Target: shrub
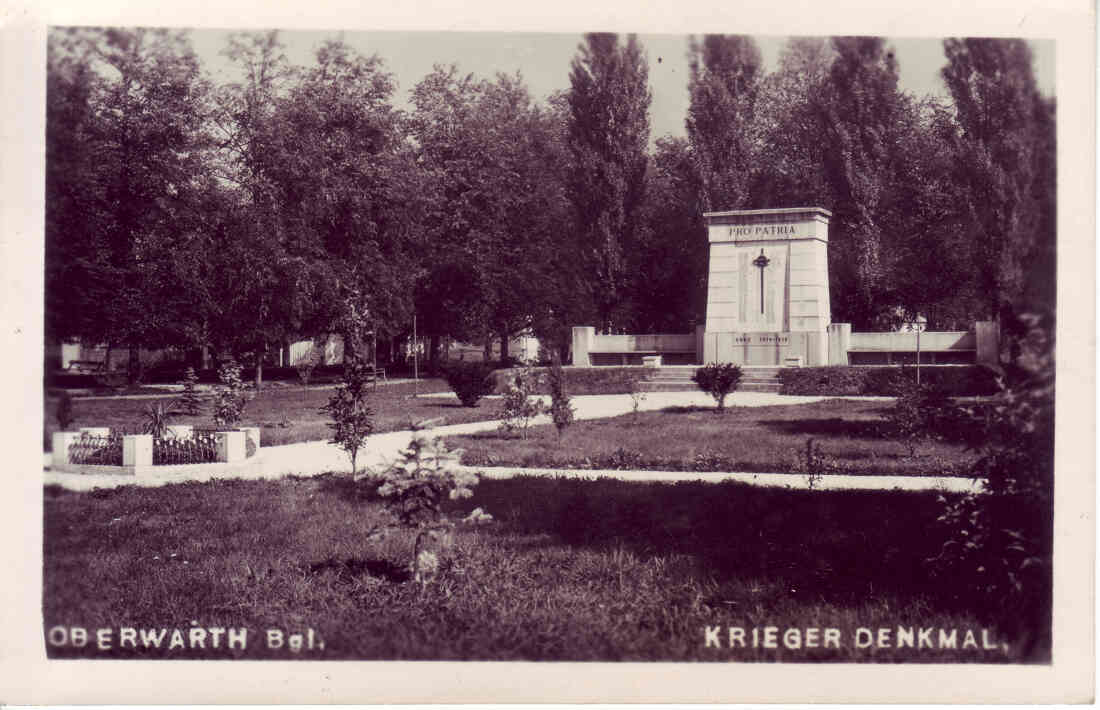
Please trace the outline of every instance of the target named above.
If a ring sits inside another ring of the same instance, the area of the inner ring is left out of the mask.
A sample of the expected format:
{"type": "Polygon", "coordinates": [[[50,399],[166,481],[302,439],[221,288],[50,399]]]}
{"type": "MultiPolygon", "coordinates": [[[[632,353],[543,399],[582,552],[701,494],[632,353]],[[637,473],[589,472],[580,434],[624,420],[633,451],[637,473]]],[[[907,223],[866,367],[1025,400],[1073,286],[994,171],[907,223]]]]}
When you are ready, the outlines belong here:
{"type": "Polygon", "coordinates": [[[940,555],[930,561],[934,573],[959,585],[1000,612],[1000,622],[1028,636],[1019,643],[1024,646],[1042,644],[1028,629],[1050,630],[1053,532],[1054,404],[1053,316],[1026,315],[1006,322],[1005,329],[1014,360],[1007,368],[1003,386],[991,405],[973,415],[972,426],[981,430],[979,455],[971,471],[983,485],[982,492],[951,498],[940,496],[943,511],[938,521],[945,539],[940,555]]]}
{"type": "Polygon", "coordinates": [[[639,410],[641,403],[647,399],[647,393],[642,387],[642,383],[646,381],[641,375],[635,377],[631,380],[629,392],[632,402],[632,423],[636,423],[639,410]]]}
{"type": "Polygon", "coordinates": [[[517,374],[504,395],[504,404],[502,415],[504,419],[501,425],[502,430],[508,432],[520,430],[523,438],[527,439],[527,430],[532,420],[547,411],[546,405],[539,399],[531,397],[538,384],[538,378],[530,368],[523,368],[517,374]]]}
{"type": "Polygon", "coordinates": [[[917,446],[924,441],[939,438],[944,438],[942,422],[955,420],[951,413],[955,408],[950,398],[938,389],[923,384],[917,385],[915,381],[903,380],[897,384],[895,404],[887,416],[887,425],[890,435],[902,442],[907,446],[910,457],[915,455],[917,446]]]}
{"type": "Polygon", "coordinates": [[[444,375],[448,384],[458,397],[463,405],[467,407],[475,407],[480,399],[491,392],[493,387],[490,377],[493,368],[491,364],[482,362],[469,362],[460,361],[449,364],[444,370],[444,375]]]}
{"type": "Polygon", "coordinates": [[[711,395],[715,399],[719,413],[724,410],[725,399],[731,392],[735,390],[740,381],[742,374],[740,367],[729,363],[712,363],[697,370],[692,379],[701,390],[711,395]]]}
{"type": "Polygon", "coordinates": [[[549,384],[551,399],[550,413],[554,424],[558,432],[559,440],[563,432],[574,420],[574,409],[571,403],[570,398],[565,389],[565,377],[558,352],[555,350],[552,355],[552,362],[549,372],[549,384]]]}
{"type": "Polygon", "coordinates": [[[143,433],[153,435],[154,439],[160,439],[165,437],[170,421],[180,413],[173,401],[158,401],[145,407],[143,414],[144,418],[143,433]]]}
{"type": "Polygon", "coordinates": [[[247,402],[247,397],[244,384],[241,379],[241,367],[235,360],[230,360],[220,366],[218,371],[219,383],[215,388],[213,421],[218,428],[235,427],[239,424],[247,402]]]}
{"type": "Polygon", "coordinates": [[[367,386],[371,381],[366,369],[366,364],[358,359],[352,359],[346,364],[341,385],[336,388],[326,404],[321,408],[321,412],[330,416],[333,420],[328,425],[333,431],[331,442],[349,454],[353,475],[357,469],[357,454],[365,445],[367,439],[373,430],[372,411],[367,404],[367,386]]]}
{"type": "MultiPolygon", "coordinates": [[[[780,393],[785,395],[888,396],[893,395],[902,381],[916,381],[916,368],[911,366],[831,366],[822,367],[782,368],[779,373],[781,386],[780,393]]],[[[994,394],[997,390],[996,374],[984,367],[976,366],[922,366],[920,370],[922,384],[932,387],[950,396],[969,396],[994,394]]]]}
{"type": "Polygon", "coordinates": [[[62,390],[56,407],[55,416],[61,431],[67,431],[74,420],[73,411],[73,399],[69,392],[62,390]]]}
{"type": "Polygon", "coordinates": [[[188,366],[184,372],[183,385],[183,393],[180,400],[183,411],[192,416],[199,415],[202,411],[202,404],[196,388],[199,379],[193,367],[188,366]]]}
{"type": "Polygon", "coordinates": [[[388,511],[401,525],[414,527],[437,523],[442,517],[441,505],[445,499],[455,500],[472,497],[472,488],[479,482],[478,475],[458,467],[462,450],[451,451],[439,437],[431,438],[419,431],[414,434],[408,447],[400,453],[400,458],[384,469],[369,475],[381,482],[376,493],[383,498],[388,511]]]}

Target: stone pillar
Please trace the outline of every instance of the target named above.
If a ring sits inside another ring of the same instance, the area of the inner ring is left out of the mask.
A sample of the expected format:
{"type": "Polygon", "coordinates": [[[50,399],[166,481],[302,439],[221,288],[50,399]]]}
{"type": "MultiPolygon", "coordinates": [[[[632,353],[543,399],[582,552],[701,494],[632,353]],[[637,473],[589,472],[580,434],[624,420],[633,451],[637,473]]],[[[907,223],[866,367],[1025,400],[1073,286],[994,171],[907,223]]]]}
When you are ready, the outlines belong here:
{"type": "Polygon", "coordinates": [[[595,328],[588,326],[581,326],[572,328],[572,358],[573,366],[582,367],[590,367],[591,363],[589,354],[595,337],[595,328]]]}
{"type": "Polygon", "coordinates": [[[999,367],[999,333],[998,324],[994,321],[977,321],[975,325],[976,355],[976,363],[990,367],[999,367]]]}
{"type": "Polygon", "coordinates": [[[215,432],[217,456],[217,461],[222,462],[235,462],[244,460],[246,451],[245,440],[246,435],[244,431],[215,432]]]}
{"type": "Polygon", "coordinates": [[[72,443],[79,439],[81,434],[77,432],[54,432],[52,435],[52,462],[55,464],[64,464],[69,463],[69,450],[72,443]]]}
{"type": "Polygon", "coordinates": [[[251,440],[257,450],[260,448],[260,427],[241,427],[240,430],[246,434],[246,438],[251,440]]]}
{"type": "Polygon", "coordinates": [[[148,434],[140,435],[123,435],[123,466],[151,466],[153,462],[153,436],[148,434]]]}
{"type": "Polygon", "coordinates": [[[828,328],[828,366],[845,366],[849,364],[848,357],[848,351],[850,347],[851,331],[851,323],[832,323],[828,328]]]}

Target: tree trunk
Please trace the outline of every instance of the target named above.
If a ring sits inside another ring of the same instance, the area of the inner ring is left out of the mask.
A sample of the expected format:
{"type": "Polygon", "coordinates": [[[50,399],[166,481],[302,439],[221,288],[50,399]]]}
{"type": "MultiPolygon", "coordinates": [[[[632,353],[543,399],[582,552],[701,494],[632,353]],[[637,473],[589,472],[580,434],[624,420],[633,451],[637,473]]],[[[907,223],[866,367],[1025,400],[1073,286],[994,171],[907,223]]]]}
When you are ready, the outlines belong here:
{"type": "Polygon", "coordinates": [[[127,376],[128,380],[131,385],[137,384],[141,378],[141,372],[140,351],[139,346],[131,344],[129,347],[129,353],[128,372],[127,376]]]}
{"type": "Polygon", "coordinates": [[[483,351],[483,360],[486,362],[490,362],[492,359],[492,335],[487,335],[484,342],[483,351]]]}
{"type": "Polygon", "coordinates": [[[502,364],[507,361],[509,353],[508,349],[509,339],[507,332],[503,330],[499,333],[501,348],[500,359],[502,364]]]}
{"type": "Polygon", "coordinates": [[[256,368],[255,371],[255,380],[254,382],[256,391],[259,392],[262,388],[263,357],[266,351],[266,346],[263,346],[255,351],[256,368]]]}
{"type": "Polygon", "coordinates": [[[439,357],[439,345],[440,339],[438,335],[431,335],[429,339],[429,354],[428,352],[429,363],[428,372],[434,375],[438,372],[439,357]]]}

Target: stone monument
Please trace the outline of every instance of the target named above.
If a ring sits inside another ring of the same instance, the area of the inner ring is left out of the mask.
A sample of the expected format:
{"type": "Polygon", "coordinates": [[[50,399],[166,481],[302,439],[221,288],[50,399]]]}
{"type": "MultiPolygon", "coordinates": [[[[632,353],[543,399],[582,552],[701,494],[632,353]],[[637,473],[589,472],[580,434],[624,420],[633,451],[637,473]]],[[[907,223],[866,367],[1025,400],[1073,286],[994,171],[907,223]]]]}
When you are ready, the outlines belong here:
{"type": "Polygon", "coordinates": [[[808,365],[813,366],[829,364],[828,331],[831,322],[827,252],[830,211],[819,207],[728,211],[705,213],[710,244],[706,319],[703,337],[704,361],[754,366],[808,365]]]}

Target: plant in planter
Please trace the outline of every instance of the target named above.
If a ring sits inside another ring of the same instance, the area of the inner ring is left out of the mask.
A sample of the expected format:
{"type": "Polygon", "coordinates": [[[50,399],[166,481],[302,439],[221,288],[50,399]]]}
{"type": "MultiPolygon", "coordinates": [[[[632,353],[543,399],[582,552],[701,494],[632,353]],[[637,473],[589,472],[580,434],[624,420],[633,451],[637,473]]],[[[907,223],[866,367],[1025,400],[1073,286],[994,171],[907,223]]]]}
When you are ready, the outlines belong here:
{"type": "Polygon", "coordinates": [[[173,418],[177,417],[180,413],[173,401],[158,401],[145,407],[143,413],[144,419],[143,432],[151,435],[156,439],[164,439],[167,433],[167,428],[173,418]]]}

